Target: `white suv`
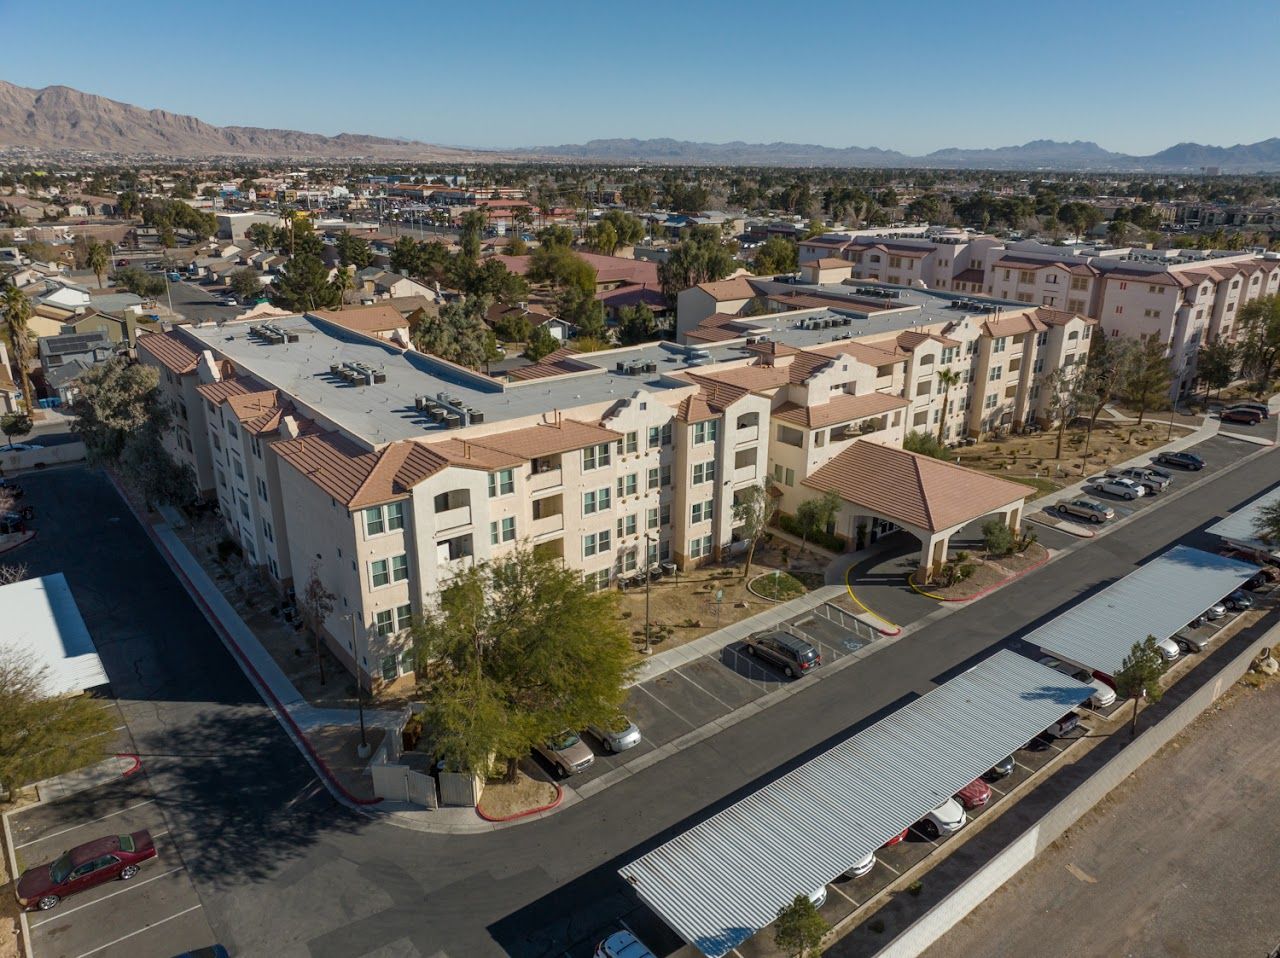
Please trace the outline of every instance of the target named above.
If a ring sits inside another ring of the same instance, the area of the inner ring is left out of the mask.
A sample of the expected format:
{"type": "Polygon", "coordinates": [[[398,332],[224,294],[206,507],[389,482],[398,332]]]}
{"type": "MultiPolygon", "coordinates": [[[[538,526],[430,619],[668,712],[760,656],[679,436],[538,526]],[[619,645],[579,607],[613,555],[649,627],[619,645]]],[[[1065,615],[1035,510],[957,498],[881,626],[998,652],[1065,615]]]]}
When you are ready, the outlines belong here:
{"type": "Polygon", "coordinates": [[[967,822],[967,816],[962,806],[953,797],[928,813],[918,824],[920,830],[930,839],[935,839],[942,835],[952,834],[960,830],[967,822]]]}
{"type": "Polygon", "coordinates": [[[1089,706],[1095,709],[1106,708],[1115,702],[1116,696],[1115,690],[1101,680],[1094,678],[1090,672],[1082,667],[1061,661],[1051,656],[1045,656],[1039,659],[1040,664],[1060,672],[1090,686],[1093,691],[1088,702],[1089,706]]]}
{"type": "Polygon", "coordinates": [[[621,931],[613,934],[599,943],[594,953],[594,958],[655,958],[652,952],[629,931],[621,931]]]}

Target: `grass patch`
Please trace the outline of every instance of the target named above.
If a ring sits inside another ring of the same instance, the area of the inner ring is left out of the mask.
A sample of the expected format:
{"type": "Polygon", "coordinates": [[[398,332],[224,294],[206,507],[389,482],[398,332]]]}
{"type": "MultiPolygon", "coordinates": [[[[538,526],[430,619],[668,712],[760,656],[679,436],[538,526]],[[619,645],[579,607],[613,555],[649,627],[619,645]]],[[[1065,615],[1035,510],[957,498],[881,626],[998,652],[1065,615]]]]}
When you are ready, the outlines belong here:
{"type": "Polygon", "coordinates": [[[807,590],[806,585],[790,574],[783,572],[765,574],[753,582],[752,587],[759,594],[767,598],[779,601],[784,601],[804,594],[807,590]]]}
{"type": "Polygon", "coordinates": [[[1035,494],[1031,497],[1033,500],[1057,491],[1062,488],[1058,483],[1046,478],[1005,475],[1001,477],[1003,478],[1029,486],[1036,490],[1035,494]]]}

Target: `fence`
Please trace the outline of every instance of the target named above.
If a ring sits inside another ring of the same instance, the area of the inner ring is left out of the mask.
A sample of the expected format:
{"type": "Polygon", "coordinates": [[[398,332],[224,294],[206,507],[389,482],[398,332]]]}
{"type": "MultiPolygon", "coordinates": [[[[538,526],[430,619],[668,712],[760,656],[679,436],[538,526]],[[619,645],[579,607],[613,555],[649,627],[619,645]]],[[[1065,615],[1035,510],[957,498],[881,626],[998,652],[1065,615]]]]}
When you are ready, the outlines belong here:
{"type": "Polygon", "coordinates": [[[1280,641],[1280,624],[1263,633],[1222,669],[1159,722],[1151,726],[1054,807],[1037,822],[879,952],[874,958],[913,958],[923,952],[1063,834],[1072,825],[1200,715],[1247,671],[1261,650],[1280,641]]]}
{"type": "Polygon", "coordinates": [[[75,441],[27,451],[9,451],[5,446],[0,446],[0,471],[5,473],[27,469],[79,461],[86,459],[86,450],[83,442],[75,441]]]}
{"type": "Polygon", "coordinates": [[[407,766],[391,764],[372,764],[370,768],[374,793],[386,800],[407,802],[433,809],[439,807],[434,778],[430,776],[413,770],[407,766]]]}

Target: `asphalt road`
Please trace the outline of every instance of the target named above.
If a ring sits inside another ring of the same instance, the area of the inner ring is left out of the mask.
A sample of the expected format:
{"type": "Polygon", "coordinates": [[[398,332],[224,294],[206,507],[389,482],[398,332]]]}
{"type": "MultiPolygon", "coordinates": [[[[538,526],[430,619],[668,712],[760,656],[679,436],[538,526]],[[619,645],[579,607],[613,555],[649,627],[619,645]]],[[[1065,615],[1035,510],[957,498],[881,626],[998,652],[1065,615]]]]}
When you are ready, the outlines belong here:
{"type": "Polygon", "coordinates": [[[1253,734],[1256,729],[1275,729],[1280,721],[1280,687],[1259,691],[1241,689],[1226,703],[1208,713],[1127,781],[1111,797],[923,955],[927,958],[1035,955],[1039,958],[1077,958],[1082,955],[1151,956],[1264,956],[1280,943],[1280,930],[1275,926],[1273,891],[1280,886],[1280,817],[1275,815],[1274,797],[1280,789],[1280,741],[1273,734],[1253,734]]]}
{"type": "Polygon", "coordinates": [[[29,493],[41,519],[41,536],[12,556],[37,572],[66,570],[106,664],[177,841],[215,931],[235,954],[326,958],[589,954],[596,940],[623,918],[661,952],[674,944],[615,874],[620,865],[709,813],[857,730],[896,703],[928,690],[1002,644],[1180,540],[1207,545],[1202,526],[1275,484],[1280,460],[1271,449],[1243,468],[1210,478],[1197,492],[1143,512],[1118,533],[1095,540],[1008,587],[768,709],[545,820],[489,834],[446,836],[411,832],[350,813],[329,799],[103,479],[83,469],[51,471],[29,493]]]}
{"type": "MultiPolygon", "coordinates": [[[[220,305],[220,300],[209,288],[183,280],[169,283],[169,290],[172,297],[173,310],[193,322],[199,323],[231,319],[243,312],[241,307],[229,307],[220,305]]],[[[162,295],[158,301],[167,305],[167,299],[162,295]]]]}

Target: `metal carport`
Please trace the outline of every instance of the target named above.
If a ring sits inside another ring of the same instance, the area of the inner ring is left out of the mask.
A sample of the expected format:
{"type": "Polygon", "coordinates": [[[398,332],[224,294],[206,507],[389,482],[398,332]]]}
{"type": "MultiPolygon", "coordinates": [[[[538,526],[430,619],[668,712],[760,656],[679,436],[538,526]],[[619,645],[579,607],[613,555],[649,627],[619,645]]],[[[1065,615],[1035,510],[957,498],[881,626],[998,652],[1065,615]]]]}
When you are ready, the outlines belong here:
{"type": "Polygon", "coordinates": [[[779,908],[801,895],[829,882],[1033,738],[1092,693],[1088,686],[1004,649],[965,672],[620,869],[639,897],[679,935],[710,958],[717,958],[773,921],[779,908]]]}
{"type": "Polygon", "coordinates": [[[1280,486],[1251,501],[1205,530],[1208,534],[1220,537],[1228,544],[1274,556],[1280,555],[1280,547],[1275,543],[1268,543],[1259,538],[1255,526],[1255,521],[1264,507],[1280,501],[1280,486]]]}
{"type": "Polygon", "coordinates": [[[1205,610],[1241,586],[1259,570],[1255,565],[1185,546],[1178,545],[1023,637],[1025,641],[1047,652],[1113,677],[1134,645],[1153,635],[1158,639],[1170,638],[1205,610]]]}

